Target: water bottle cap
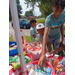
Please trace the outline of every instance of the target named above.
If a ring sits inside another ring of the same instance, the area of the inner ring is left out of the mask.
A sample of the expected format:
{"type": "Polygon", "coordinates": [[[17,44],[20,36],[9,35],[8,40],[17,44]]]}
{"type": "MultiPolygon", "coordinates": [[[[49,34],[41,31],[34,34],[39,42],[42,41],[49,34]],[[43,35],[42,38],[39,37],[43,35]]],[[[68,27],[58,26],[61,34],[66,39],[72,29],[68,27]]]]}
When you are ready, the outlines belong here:
{"type": "Polygon", "coordinates": [[[22,29],[20,29],[20,32],[22,32],[22,29]]]}

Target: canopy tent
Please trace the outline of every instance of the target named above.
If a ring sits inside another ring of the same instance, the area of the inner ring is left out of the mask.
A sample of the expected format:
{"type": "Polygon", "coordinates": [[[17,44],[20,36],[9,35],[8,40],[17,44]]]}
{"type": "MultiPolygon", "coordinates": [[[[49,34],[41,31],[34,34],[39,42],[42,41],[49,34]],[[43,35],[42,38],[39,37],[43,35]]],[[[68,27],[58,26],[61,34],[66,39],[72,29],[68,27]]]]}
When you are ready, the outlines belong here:
{"type": "Polygon", "coordinates": [[[21,38],[21,36],[19,24],[18,14],[16,4],[17,6],[16,1],[17,0],[9,0],[9,1],[11,12],[13,24],[14,29],[15,33],[16,40],[18,49],[19,56],[21,65],[21,68],[23,75],[26,75],[26,71],[24,59],[23,50],[21,38]]]}

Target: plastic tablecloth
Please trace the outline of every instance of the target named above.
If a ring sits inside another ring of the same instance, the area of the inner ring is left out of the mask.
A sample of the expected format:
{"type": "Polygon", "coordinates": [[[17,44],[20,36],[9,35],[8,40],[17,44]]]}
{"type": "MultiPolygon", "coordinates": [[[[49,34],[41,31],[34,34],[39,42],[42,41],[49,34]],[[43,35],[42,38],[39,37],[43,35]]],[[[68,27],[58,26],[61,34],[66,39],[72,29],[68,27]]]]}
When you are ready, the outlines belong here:
{"type": "Polygon", "coordinates": [[[9,65],[9,75],[22,75],[22,74],[21,70],[17,70],[19,69],[15,70],[14,69],[12,66],[13,65],[9,65]]]}

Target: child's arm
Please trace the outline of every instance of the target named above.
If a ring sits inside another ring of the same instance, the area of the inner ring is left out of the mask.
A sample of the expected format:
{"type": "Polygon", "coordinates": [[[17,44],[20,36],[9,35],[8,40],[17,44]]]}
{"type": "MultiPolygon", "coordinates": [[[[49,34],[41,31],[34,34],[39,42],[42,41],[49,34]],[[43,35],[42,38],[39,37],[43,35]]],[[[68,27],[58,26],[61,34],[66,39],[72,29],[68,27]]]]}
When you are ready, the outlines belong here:
{"type": "Polygon", "coordinates": [[[38,63],[38,64],[41,68],[42,66],[43,60],[45,65],[46,61],[45,52],[47,42],[48,34],[49,27],[45,27],[44,35],[43,38],[42,47],[42,51],[41,56],[38,63]]]}
{"type": "Polygon", "coordinates": [[[62,37],[64,37],[63,34],[63,24],[62,24],[60,29],[62,38],[61,42],[62,40],[62,43],[64,38],[62,37]]]}
{"type": "MultiPolygon", "coordinates": [[[[55,53],[57,51],[61,51],[65,50],[65,44],[63,43],[62,42],[62,46],[56,49],[51,51],[50,53],[55,53]]],[[[65,42],[65,39],[64,40],[65,42]]]]}
{"type": "Polygon", "coordinates": [[[48,36],[48,32],[50,28],[51,30],[51,20],[48,16],[45,21],[45,27],[43,39],[42,44],[42,49],[41,56],[38,63],[38,64],[41,68],[44,60],[44,65],[46,63],[46,59],[45,52],[47,42],[48,36]]]}
{"type": "Polygon", "coordinates": [[[35,34],[31,35],[35,38],[36,38],[35,34]]]}
{"type": "Polygon", "coordinates": [[[56,51],[60,51],[58,52],[65,50],[65,45],[62,46],[56,49],[51,51],[50,53],[55,53],[56,51]]]}

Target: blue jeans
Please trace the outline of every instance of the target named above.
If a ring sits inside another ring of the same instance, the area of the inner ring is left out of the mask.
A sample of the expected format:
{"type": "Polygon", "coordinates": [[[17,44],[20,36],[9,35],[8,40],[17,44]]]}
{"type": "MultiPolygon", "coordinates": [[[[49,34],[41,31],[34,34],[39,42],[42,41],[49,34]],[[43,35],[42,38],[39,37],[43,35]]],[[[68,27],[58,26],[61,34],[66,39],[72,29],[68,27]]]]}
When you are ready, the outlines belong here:
{"type": "MultiPolygon", "coordinates": [[[[50,38],[49,40],[50,44],[53,44],[53,49],[55,49],[59,48],[60,44],[60,39],[56,39],[50,38]]],[[[58,52],[57,50],[55,54],[58,54],[58,52]]]]}

